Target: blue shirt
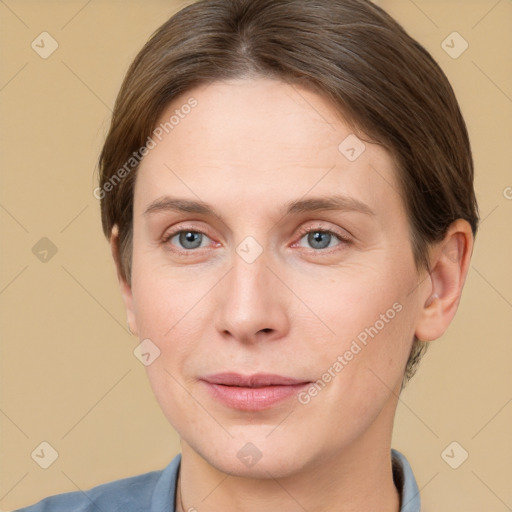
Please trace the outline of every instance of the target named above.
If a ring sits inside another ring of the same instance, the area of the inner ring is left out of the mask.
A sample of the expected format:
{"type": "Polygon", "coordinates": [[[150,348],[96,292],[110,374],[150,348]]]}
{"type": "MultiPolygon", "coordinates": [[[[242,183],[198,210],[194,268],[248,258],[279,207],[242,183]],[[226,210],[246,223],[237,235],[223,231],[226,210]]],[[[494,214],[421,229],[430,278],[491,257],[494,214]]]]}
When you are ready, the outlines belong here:
{"type": "MultiPolygon", "coordinates": [[[[65,493],[47,498],[34,505],[21,509],[15,512],[139,512],[143,511],[152,512],[175,512],[174,504],[177,478],[182,454],[178,454],[165,469],[115,481],[101,485],[84,492],[80,491],[65,493]]],[[[400,512],[420,512],[420,497],[416,481],[409,463],[401,453],[395,450],[391,450],[393,467],[393,476],[395,484],[401,493],[401,507],[400,512]]]]}

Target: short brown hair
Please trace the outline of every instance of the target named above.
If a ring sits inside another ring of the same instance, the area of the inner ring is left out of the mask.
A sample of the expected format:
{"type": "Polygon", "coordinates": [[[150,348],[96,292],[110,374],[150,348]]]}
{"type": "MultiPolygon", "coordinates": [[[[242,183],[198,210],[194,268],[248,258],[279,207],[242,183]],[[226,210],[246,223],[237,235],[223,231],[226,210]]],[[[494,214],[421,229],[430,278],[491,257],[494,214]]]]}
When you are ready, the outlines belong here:
{"type": "MultiPolygon", "coordinates": [[[[104,234],[110,239],[113,227],[117,225],[119,237],[119,258],[123,278],[130,284],[131,271],[134,187],[139,160],[131,157],[145,145],[163,111],[173,99],[196,86],[217,81],[251,76],[273,78],[310,88],[331,102],[344,118],[373,141],[382,144],[395,159],[401,195],[409,218],[411,243],[417,268],[428,268],[428,245],[442,240],[450,224],[459,217],[469,222],[475,236],[478,225],[478,210],[473,185],[473,164],[467,130],[453,91],[444,73],[426,50],[406,33],[402,27],[380,8],[367,0],[202,0],[188,6],[169,19],[156,31],[137,56],[128,71],[116,101],[110,128],[99,160],[101,211],[104,234]]],[[[414,374],[416,366],[427,345],[415,338],[404,376],[404,384],[414,374]]]]}

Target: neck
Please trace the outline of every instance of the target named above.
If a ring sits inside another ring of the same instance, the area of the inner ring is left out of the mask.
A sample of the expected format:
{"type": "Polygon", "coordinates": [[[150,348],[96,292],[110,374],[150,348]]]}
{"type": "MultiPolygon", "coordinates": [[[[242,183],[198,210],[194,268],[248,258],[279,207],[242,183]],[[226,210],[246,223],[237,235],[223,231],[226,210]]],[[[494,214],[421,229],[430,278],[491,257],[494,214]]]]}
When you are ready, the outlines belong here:
{"type": "Polygon", "coordinates": [[[347,471],[344,478],[336,478],[336,473],[331,464],[327,464],[313,475],[298,477],[251,481],[244,478],[235,477],[219,473],[215,481],[208,480],[210,492],[204,493],[205,485],[197,485],[203,492],[196,494],[185,489],[187,496],[184,498],[181,492],[181,475],[178,484],[176,504],[176,512],[190,512],[203,509],[208,512],[219,512],[227,510],[237,510],[241,512],[261,512],[261,510],[279,510],[283,512],[297,512],[297,510],[306,510],[310,512],[324,512],[329,509],[339,512],[354,512],[364,510],[378,510],[382,512],[400,512],[400,496],[394,484],[391,470],[366,472],[357,472],[347,471]]]}
{"type": "Polygon", "coordinates": [[[250,478],[227,474],[217,469],[197,453],[186,442],[182,440],[182,456],[176,502],[176,512],[203,510],[210,512],[223,512],[227,510],[237,510],[241,512],[259,512],[263,510],[279,510],[283,512],[295,512],[302,509],[311,512],[324,512],[331,509],[340,512],[353,512],[363,510],[378,510],[382,512],[400,512],[400,495],[394,484],[391,461],[391,439],[392,421],[395,408],[391,407],[383,417],[379,416],[371,427],[358,439],[349,446],[337,451],[333,450],[315,460],[307,463],[294,473],[280,478],[250,478]],[[389,425],[388,429],[383,429],[383,425],[389,425]]]}

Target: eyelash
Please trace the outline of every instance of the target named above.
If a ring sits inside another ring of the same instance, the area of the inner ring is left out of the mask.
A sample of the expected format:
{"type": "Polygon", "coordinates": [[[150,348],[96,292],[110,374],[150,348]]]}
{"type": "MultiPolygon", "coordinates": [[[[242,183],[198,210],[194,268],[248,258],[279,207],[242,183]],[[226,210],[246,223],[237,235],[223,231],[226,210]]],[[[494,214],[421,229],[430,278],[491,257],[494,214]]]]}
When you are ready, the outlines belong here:
{"type": "MultiPolygon", "coordinates": [[[[305,228],[301,228],[298,233],[298,240],[291,245],[296,247],[301,240],[310,233],[315,232],[319,232],[332,235],[336,238],[343,244],[349,245],[353,242],[347,237],[336,231],[317,226],[315,227],[310,226],[305,228]]],[[[195,227],[191,226],[180,226],[180,228],[172,231],[164,235],[162,239],[162,244],[168,244],[171,239],[177,235],[184,232],[189,232],[198,233],[211,238],[206,232],[195,227]]],[[[310,248],[305,249],[317,253],[329,253],[336,249],[337,246],[333,248],[318,249],[310,248]]],[[[199,249],[183,249],[176,247],[174,250],[183,254],[191,255],[199,249]]]]}

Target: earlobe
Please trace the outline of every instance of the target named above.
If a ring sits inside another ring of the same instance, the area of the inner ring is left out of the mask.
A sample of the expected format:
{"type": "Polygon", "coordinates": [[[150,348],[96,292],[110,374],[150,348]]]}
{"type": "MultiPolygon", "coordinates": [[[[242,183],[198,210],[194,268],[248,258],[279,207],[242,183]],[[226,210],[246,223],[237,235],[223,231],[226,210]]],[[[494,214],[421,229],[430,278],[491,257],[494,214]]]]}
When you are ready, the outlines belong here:
{"type": "Polygon", "coordinates": [[[114,225],[111,232],[110,241],[111,251],[114,261],[121,293],[125,307],[127,318],[128,329],[130,333],[138,337],[138,332],[135,313],[134,310],[134,303],[132,291],[130,284],[126,280],[123,274],[121,262],[121,257],[119,247],[119,239],[118,226],[114,225]]]}
{"type": "Polygon", "coordinates": [[[473,236],[471,228],[468,222],[462,219],[458,219],[451,224],[444,239],[433,248],[430,255],[431,269],[429,273],[429,280],[432,288],[428,290],[415,332],[417,339],[424,341],[431,341],[437,339],[445,332],[452,320],[457,310],[469,266],[473,245],[473,236]]]}

